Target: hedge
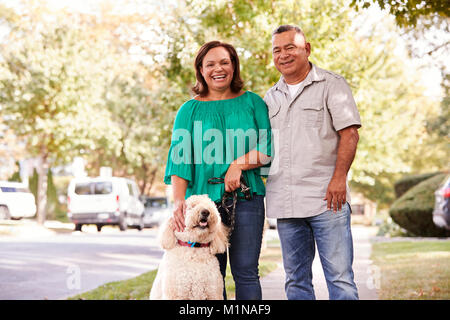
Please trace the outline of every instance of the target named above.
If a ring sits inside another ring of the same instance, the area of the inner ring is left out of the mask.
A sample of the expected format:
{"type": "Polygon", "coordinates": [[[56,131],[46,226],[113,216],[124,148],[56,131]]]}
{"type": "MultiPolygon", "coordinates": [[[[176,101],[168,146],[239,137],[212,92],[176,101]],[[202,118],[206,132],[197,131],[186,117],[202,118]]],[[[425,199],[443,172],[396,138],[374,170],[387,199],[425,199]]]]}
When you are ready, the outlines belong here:
{"type": "Polygon", "coordinates": [[[435,226],[432,220],[432,214],[435,202],[435,198],[434,193],[439,187],[445,178],[447,174],[440,173],[418,184],[409,190],[393,203],[389,212],[393,220],[401,227],[407,230],[417,236],[444,237],[450,236],[450,231],[435,226]]]}
{"type": "Polygon", "coordinates": [[[405,176],[403,177],[399,180],[395,182],[394,187],[396,198],[400,198],[403,194],[413,187],[421,182],[426,180],[436,175],[442,173],[440,172],[433,172],[435,173],[430,173],[411,175],[405,176]]]}

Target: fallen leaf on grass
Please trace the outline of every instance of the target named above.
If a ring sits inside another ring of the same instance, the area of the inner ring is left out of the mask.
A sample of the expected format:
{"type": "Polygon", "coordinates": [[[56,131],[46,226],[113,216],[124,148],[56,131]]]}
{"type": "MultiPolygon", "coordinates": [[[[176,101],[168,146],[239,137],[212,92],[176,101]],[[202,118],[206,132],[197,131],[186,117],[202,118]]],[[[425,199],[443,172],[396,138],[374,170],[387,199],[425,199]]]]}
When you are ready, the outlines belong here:
{"type": "Polygon", "coordinates": [[[441,290],[439,287],[433,286],[432,289],[433,294],[435,292],[440,292],[441,290]]]}
{"type": "Polygon", "coordinates": [[[420,290],[412,292],[411,295],[413,296],[422,297],[424,294],[423,289],[420,289],[420,290]]]}

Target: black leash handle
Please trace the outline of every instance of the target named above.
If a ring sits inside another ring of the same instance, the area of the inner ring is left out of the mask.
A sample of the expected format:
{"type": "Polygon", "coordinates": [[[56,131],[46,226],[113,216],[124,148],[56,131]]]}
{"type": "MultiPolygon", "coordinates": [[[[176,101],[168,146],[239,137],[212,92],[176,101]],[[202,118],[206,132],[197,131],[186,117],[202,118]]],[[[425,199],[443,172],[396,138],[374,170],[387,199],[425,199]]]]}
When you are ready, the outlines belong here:
{"type": "MultiPolygon", "coordinates": [[[[217,205],[218,209],[221,214],[222,223],[224,223],[229,229],[229,237],[231,237],[231,234],[234,229],[235,221],[235,211],[237,200],[237,189],[231,192],[225,191],[222,196],[220,204],[217,205]],[[233,199],[230,205],[227,205],[227,200],[233,199]],[[223,213],[220,209],[222,209],[223,213]]],[[[220,184],[225,182],[223,178],[214,177],[209,179],[208,178],[208,183],[213,184],[220,184]]]]}
{"type": "Polygon", "coordinates": [[[224,179],[219,177],[215,177],[208,179],[208,183],[211,184],[219,184],[224,183],[224,179]]]}
{"type": "MultiPolygon", "coordinates": [[[[244,197],[246,200],[250,200],[252,199],[252,195],[250,187],[247,186],[245,179],[243,175],[241,175],[240,180],[240,187],[241,191],[244,195],[244,197]]],[[[224,183],[224,178],[217,177],[213,177],[213,178],[208,179],[208,183],[211,184],[219,184],[224,183]]],[[[232,194],[230,193],[225,191],[225,193],[232,194]]],[[[237,189],[236,190],[232,192],[232,193],[236,191],[237,189]]]]}

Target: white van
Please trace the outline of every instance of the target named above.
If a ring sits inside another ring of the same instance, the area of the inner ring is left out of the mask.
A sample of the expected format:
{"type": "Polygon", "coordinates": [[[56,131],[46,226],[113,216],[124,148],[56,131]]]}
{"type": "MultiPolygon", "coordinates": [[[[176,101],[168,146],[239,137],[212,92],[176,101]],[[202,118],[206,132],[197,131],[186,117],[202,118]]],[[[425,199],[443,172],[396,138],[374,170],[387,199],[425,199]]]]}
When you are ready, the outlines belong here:
{"type": "Polygon", "coordinates": [[[144,228],[144,207],[139,198],[139,191],[135,182],[129,179],[118,177],[99,177],[95,178],[85,177],[72,179],[68,187],[68,217],[75,225],[75,230],[80,232],[83,224],[96,224],[99,232],[104,225],[118,225],[121,231],[126,230],[128,226],[135,227],[141,230],[144,228]]]}
{"type": "Polygon", "coordinates": [[[17,182],[0,181],[0,219],[20,219],[26,217],[33,217],[36,213],[36,205],[34,196],[23,183],[17,182]]]}

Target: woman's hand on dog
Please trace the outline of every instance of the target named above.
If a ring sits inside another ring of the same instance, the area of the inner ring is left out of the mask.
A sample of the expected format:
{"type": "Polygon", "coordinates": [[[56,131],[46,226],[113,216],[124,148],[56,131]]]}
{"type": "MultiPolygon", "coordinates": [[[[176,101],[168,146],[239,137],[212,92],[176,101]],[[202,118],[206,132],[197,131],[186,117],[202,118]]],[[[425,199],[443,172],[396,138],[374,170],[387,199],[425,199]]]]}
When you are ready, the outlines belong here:
{"type": "Polygon", "coordinates": [[[173,212],[173,226],[174,230],[181,232],[184,230],[185,226],[184,222],[185,220],[185,215],[186,207],[185,200],[183,199],[181,200],[175,201],[175,208],[173,212]]]}

